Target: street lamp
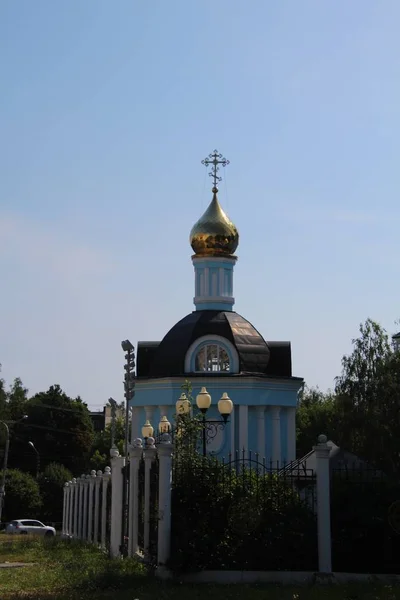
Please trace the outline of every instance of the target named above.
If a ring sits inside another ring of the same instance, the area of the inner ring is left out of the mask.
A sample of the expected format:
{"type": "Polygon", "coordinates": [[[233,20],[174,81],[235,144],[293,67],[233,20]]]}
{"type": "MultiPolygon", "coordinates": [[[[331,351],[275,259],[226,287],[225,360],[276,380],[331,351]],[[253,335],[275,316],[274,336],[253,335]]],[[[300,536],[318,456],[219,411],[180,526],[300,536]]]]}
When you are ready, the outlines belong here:
{"type": "Polygon", "coordinates": [[[166,433],[170,433],[171,429],[171,424],[168,420],[166,416],[163,416],[160,421],[158,427],[160,435],[161,434],[166,433]]]}
{"type": "Polygon", "coordinates": [[[135,380],[135,375],[134,371],[135,367],[135,354],[134,347],[129,340],[123,340],[121,344],[122,349],[125,353],[125,363],[124,368],[125,372],[124,381],[125,413],[125,456],[126,464],[123,472],[124,484],[124,515],[122,531],[122,542],[123,554],[126,555],[127,551],[126,541],[128,534],[129,493],[128,468],[129,425],[129,403],[134,396],[135,380]]]}
{"type": "Polygon", "coordinates": [[[143,426],[141,432],[142,432],[142,436],[147,442],[147,438],[152,437],[154,432],[154,429],[149,420],[146,420],[145,424],[143,426]]]}
{"type": "Polygon", "coordinates": [[[206,456],[206,450],[207,438],[212,439],[216,436],[218,431],[223,431],[228,421],[229,416],[232,412],[233,408],[233,402],[225,391],[217,404],[218,410],[223,420],[206,420],[206,414],[211,405],[212,400],[210,395],[207,391],[205,387],[202,387],[200,392],[196,398],[196,404],[202,414],[202,436],[203,456],[206,456]]]}
{"type": "Polygon", "coordinates": [[[36,478],[38,478],[40,470],[40,455],[38,451],[32,441],[29,441],[28,444],[32,447],[36,454],[37,458],[36,474],[36,478]]]}

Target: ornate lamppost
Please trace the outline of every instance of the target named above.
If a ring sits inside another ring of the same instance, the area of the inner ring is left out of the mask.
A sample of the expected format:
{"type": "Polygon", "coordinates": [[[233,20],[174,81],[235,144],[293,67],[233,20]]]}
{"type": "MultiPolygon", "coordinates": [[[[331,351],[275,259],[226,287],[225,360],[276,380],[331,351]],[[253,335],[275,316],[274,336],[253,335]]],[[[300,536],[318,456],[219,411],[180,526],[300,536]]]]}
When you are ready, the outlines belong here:
{"type": "MultiPolygon", "coordinates": [[[[205,387],[202,387],[200,392],[196,398],[196,404],[202,415],[200,422],[202,433],[202,452],[205,457],[207,453],[206,450],[207,442],[215,438],[218,432],[224,430],[228,422],[229,416],[232,412],[233,408],[233,402],[225,391],[217,404],[222,419],[214,420],[205,419],[207,412],[211,405],[212,401],[211,395],[207,391],[205,387]]],[[[176,411],[178,416],[189,416],[191,411],[191,403],[184,392],[176,403],[176,411]]]]}

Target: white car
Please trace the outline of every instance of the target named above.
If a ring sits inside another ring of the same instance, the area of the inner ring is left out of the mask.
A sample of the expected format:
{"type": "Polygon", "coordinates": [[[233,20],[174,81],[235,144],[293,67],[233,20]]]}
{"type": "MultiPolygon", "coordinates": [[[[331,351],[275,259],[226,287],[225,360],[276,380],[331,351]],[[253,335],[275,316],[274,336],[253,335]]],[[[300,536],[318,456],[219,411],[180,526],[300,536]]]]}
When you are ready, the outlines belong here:
{"type": "Polygon", "coordinates": [[[14,520],[7,524],[5,531],[6,534],[21,534],[40,535],[48,537],[53,537],[57,534],[54,528],[49,526],[45,526],[42,522],[35,520],[21,519],[19,520],[14,520]]]}

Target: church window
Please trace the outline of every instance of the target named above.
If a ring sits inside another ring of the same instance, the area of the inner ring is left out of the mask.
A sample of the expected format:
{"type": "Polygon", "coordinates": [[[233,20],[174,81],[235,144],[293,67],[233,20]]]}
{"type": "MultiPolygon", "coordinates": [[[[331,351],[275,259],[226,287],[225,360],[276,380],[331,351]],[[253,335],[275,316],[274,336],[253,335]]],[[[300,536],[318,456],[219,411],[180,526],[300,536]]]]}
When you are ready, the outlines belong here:
{"type": "Polygon", "coordinates": [[[230,360],[227,351],[222,346],[215,344],[208,344],[201,347],[197,353],[195,359],[195,372],[230,372],[230,360]]]}

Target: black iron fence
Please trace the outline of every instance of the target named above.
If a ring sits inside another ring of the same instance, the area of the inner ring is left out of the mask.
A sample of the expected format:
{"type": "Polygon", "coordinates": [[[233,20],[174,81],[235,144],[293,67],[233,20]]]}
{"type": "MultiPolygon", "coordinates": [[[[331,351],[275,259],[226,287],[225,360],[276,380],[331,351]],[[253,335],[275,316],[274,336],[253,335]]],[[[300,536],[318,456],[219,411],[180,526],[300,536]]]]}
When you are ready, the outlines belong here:
{"type": "Polygon", "coordinates": [[[172,543],[170,567],[176,571],[211,569],[259,570],[317,570],[317,537],[315,496],[316,480],[313,470],[301,471],[268,463],[256,454],[244,451],[221,461],[211,457],[202,457],[195,453],[175,457],[173,466],[172,515],[172,543]]]}
{"type": "Polygon", "coordinates": [[[400,483],[389,478],[379,470],[357,467],[333,469],[331,475],[331,519],[333,572],[380,573],[400,573],[400,483]]]}

